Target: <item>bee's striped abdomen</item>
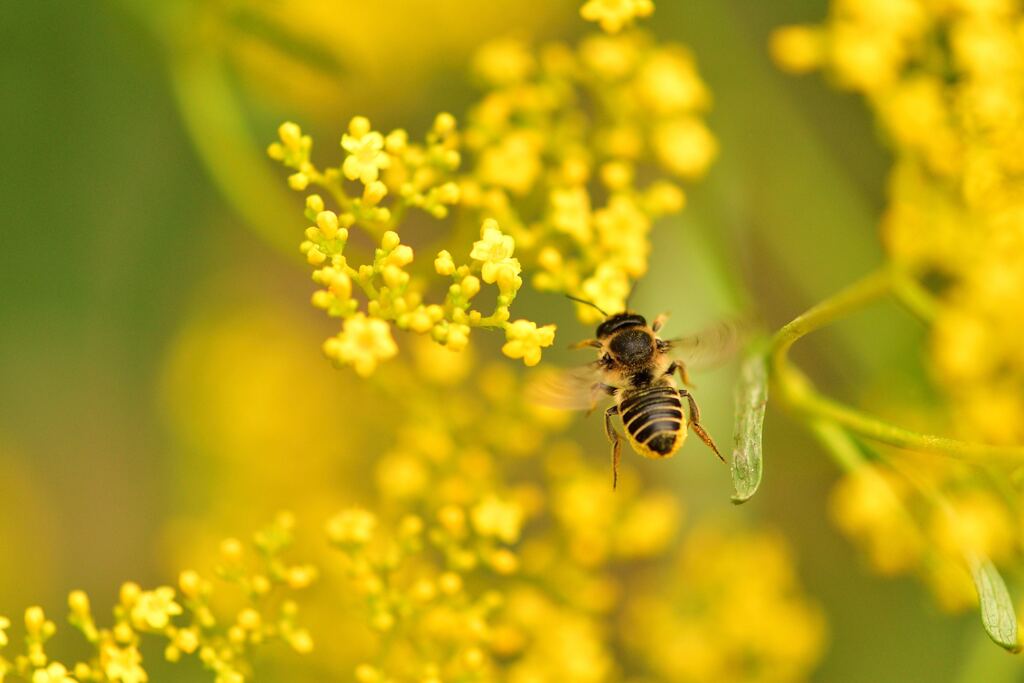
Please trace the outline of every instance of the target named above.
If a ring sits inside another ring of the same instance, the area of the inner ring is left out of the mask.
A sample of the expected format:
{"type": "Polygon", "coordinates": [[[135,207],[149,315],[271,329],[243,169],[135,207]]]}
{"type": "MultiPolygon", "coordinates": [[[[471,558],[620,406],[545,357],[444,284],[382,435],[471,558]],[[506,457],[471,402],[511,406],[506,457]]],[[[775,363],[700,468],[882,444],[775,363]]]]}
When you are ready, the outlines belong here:
{"type": "Polygon", "coordinates": [[[641,453],[653,457],[666,457],[673,454],[681,444],[685,434],[685,427],[683,407],[676,389],[668,384],[625,391],[619,406],[619,413],[628,435],[641,453]]]}

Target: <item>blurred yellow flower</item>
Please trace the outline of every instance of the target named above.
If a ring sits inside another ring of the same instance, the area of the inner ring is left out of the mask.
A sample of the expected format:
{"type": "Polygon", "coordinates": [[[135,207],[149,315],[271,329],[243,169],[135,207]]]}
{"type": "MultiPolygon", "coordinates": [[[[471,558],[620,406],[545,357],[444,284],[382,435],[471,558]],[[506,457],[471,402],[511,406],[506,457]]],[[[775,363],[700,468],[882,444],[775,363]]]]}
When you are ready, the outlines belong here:
{"type": "Polygon", "coordinates": [[[142,592],[135,601],[131,609],[131,619],[136,627],[157,630],[162,630],[169,624],[172,617],[183,613],[182,607],[175,602],[175,592],[173,588],[166,586],[162,586],[150,591],[142,592]]]}
{"type": "Polygon", "coordinates": [[[327,340],[324,345],[324,351],[326,355],[342,364],[352,365],[358,374],[364,377],[371,375],[380,361],[394,357],[398,351],[397,346],[392,338],[390,326],[386,321],[368,317],[360,312],[346,320],[341,334],[327,340]]]}
{"type": "Polygon", "coordinates": [[[148,679],[148,675],[141,666],[142,656],[138,649],[133,645],[119,647],[112,643],[107,643],[101,651],[101,662],[102,670],[109,680],[121,683],[145,683],[148,679]]]}
{"type": "MultiPolygon", "coordinates": [[[[40,668],[33,672],[31,679],[31,683],[76,683],[67,670],[63,665],[57,662],[53,662],[44,668],[40,668]]],[[[133,683],[133,679],[125,682],[128,683],[133,683]]],[[[120,680],[122,679],[111,678],[111,680],[120,680]]]]}
{"type": "Polygon", "coordinates": [[[375,516],[368,511],[361,509],[351,509],[339,513],[330,519],[327,524],[327,534],[332,542],[345,545],[364,545],[370,542],[373,538],[376,522],[375,516]]]}
{"type": "Polygon", "coordinates": [[[632,23],[636,18],[649,16],[654,10],[653,0],[588,0],[580,9],[581,16],[588,21],[599,22],[603,30],[609,33],[617,33],[624,27],[632,23]]]}

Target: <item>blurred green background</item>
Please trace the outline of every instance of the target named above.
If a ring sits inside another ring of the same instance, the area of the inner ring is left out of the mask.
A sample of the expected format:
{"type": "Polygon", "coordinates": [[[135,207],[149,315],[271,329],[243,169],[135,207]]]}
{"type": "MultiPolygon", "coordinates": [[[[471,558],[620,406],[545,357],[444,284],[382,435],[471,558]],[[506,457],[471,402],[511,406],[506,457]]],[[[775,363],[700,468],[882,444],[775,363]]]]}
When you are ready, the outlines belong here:
{"type": "MultiPolygon", "coordinates": [[[[58,613],[70,588],[89,590],[100,609],[112,603],[119,581],[163,582],[178,563],[172,540],[178,519],[203,517],[216,495],[217,461],[202,458],[182,435],[167,389],[182,335],[202,321],[229,311],[240,324],[260,312],[289,327],[310,357],[302,365],[333,380],[317,349],[331,325],[306,303],[311,289],[296,247],[303,224],[299,196],[287,192],[281,172],[262,153],[281,119],[296,119],[326,148],[354,113],[366,114],[382,128],[400,125],[422,132],[438,110],[463,111],[475,92],[463,74],[468,53],[487,39],[510,34],[532,40],[580,34],[577,2],[163,2],[34,2],[6,3],[0,25],[0,123],[8,161],[1,189],[0,301],[0,613],[15,614],[36,602],[58,613]]],[[[642,312],[674,311],[670,332],[690,329],[748,301],[773,327],[881,262],[876,226],[888,162],[860,100],[828,88],[819,78],[795,79],[777,73],[766,55],[767,36],[776,26],[823,17],[825,0],[762,1],[660,2],[650,29],[691,46],[716,101],[710,122],[722,149],[709,178],[689,189],[690,204],[680,220],[658,228],[653,266],[632,303],[642,312]]],[[[686,499],[708,516],[750,516],[780,528],[794,545],[805,587],[827,610],[831,645],[815,681],[1016,681],[1008,657],[987,643],[974,614],[955,619],[939,613],[919,584],[874,578],[826,519],[826,492],[838,473],[816,446],[783,415],[769,410],[763,492],[742,510],[728,504],[728,473],[709,459],[692,457],[670,469],[686,499]]],[[[842,397],[884,396],[893,403],[927,393],[917,351],[923,330],[885,307],[802,343],[800,361],[842,397]],[[864,383],[869,377],[886,377],[884,387],[864,383]]],[[[722,436],[731,432],[730,368],[699,378],[707,426],[722,436]]],[[[524,302],[532,318],[558,321],[562,343],[585,334],[561,297],[534,295],[524,302]]],[[[253,512],[237,510],[238,528],[211,528],[207,534],[244,533],[264,521],[253,512]]],[[[579,422],[580,439],[604,449],[597,419],[579,422]]],[[[263,344],[255,343],[233,362],[262,362],[263,344]]],[[[224,367],[224,382],[237,378],[240,368],[224,367]]]]}

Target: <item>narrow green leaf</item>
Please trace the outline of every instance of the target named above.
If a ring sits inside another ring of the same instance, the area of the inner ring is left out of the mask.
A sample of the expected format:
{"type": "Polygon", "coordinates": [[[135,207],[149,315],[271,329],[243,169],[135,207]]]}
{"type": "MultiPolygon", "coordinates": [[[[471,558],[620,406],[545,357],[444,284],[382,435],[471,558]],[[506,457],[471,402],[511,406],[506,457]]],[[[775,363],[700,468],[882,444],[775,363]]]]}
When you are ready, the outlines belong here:
{"type": "Polygon", "coordinates": [[[987,558],[972,555],[967,558],[978,594],[983,625],[990,638],[1001,647],[1014,652],[1019,651],[1021,646],[1018,640],[1017,621],[1012,601],[1004,581],[997,569],[987,558]]]}
{"type": "Polygon", "coordinates": [[[759,346],[744,359],[735,393],[735,415],[734,444],[731,467],[734,488],[733,503],[740,504],[750,499],[759,487],[762,476],[762,430],[768,391],[767,357],[763,347],[759,346]]]}

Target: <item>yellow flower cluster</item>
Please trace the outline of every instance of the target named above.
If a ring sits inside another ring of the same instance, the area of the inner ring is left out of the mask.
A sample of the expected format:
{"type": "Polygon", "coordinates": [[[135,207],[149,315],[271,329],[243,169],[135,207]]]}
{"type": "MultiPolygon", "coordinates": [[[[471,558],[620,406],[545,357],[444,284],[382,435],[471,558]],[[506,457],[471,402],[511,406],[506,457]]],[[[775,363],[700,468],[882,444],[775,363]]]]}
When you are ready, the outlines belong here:
{"type": "MultiPolygon", "coordinates": [[[[244,424],[201,414],[217,430],[234,430],[248,470],[217,482],[219,515],[204,524],[225,524],[264,499],[296,497],[296,513],[305,519],[330,518],[325,529],[335,551],[312,556],[324,574],[314,603],[301,606],[320,646],[309,657],[308,673],[290,659],[282,662],[296,683],[324,680],[325,671],[338,680],[414,682],[455,680],[608,683],[621,680],[674,681],[671,644],[683,647],[692,634],[721,631],[725,612],[710,610],[687,617],[691,602],[764,605],[756,628],[777,633],[792,629],[792,643],[762,636],[747,668],[730,680],[759,681],[756,672],[778,668],[793,680],[806,679],[823,654],[824,629],[809,598],[795,587],[793,559],[770,533],[743,530],[728,547],[733,569],[728,581],[696,580],[696,568],[681,574],[676,556],[697,557],[708,551],[706,521],[689,512],[680,494],[661,482],[642,481],[639,460],[623,462],[619,490],[612,492],[605,438],[595,422],[580,434],[566,434],[567,414],[537,408],[525,402],[526,380],[502,362],[476,363],[472,351],[454,355],[423,338],[416,338],[407,353],[379,371],[377,383],[352,382],[333,393],[322,387],[323,373],[290,371],[290,389],[271,403],[246,404],[244,387],[209,381],[189,365],[176,370],[196,387],[181,386],[178,400],[191,405],[215,391],[210,403],[230,402],[224,391],[248,406],[244,424]],[[654,595],[665,595],[674,620],[689,620],[682,634],[641,631],[664,642],[661,650],[645,650],[620,626],[622,613],[641,614],[654,595]],[[282,414],[307,426],[295,438],[303,458],[283,459],[273,431],[252,440],[249,425],[279,422],[282,414]],[[780,571],[742,578],[740,559],[748,552],[780,571]],[[317,399],[295,407],[294,392],[317,399]]],[[[288,357],[304,357],[302,335],[296,332],[285,347],[276,341],[248,381],[269,386],[288,357]]],[[[701,640],[717,661],[734,663],[754,633],[701,640]]],[[[233,343],[248,348],[248,339],[273,338],[257,327],[233,343]]],[[[237,443],[215,430],[214,445],[237,443]]],[[[223,331],[208,342],[221,347],[223,331]]],[[[267,315],[270,330],[281,316],[267,315]]],[[[188,424],[190,434],[210,433],[188,424]]]]}
{"type": "MultiPolygon", "coordinates": [[[[363,117],[354,118],[340,144],[347,154],[341,167],[319,171],[310,160],[312,142],[295,123],[284,123],[279,130],[280,141],[271,145],[268,154],[296,171],[288,178],[291,188],[302,191],[312,184],[327,192],[341,213],[328,209],[321,194],[307,195],[306,216],[312,223],[300,248],[314,269],[313,280],[323,288],[313,293],[313,305],[344,321],[341,332],[324,343],[324,353],[340,365],[351,365],[360,376],[372,375],[380,362],[394,357],[398,350],[392,335],[392,325],[431,337],[455,351],[464,349],[472,327],[494,327],[507,329],[510,341],[519,340],[521,326],[511,335],[510,306],[522,284],[520,262],[512,256],[516,245],[491,218],[482,222],[481,239],[474,244],[467,264],[457,266],[448,250],[439,251],[433,265],[437,274],[452,280],[443,303],[424,304],[425,277],[410,272],[415,253],[395,232],[407,210],[416,208],[435,218],[444,218],[462,194],[453,176],[461,161],[454,118],[443,113],[438,116],[424,146],[411,144],[404,130],[395,130],[384,137],[363,117]],[[349,247],[350,228],[366,231],[378,244],[369,263],[354,265],[349,247]],[[482,291],[482,283],[497,287],[495,310],[486,315],[473,307],[473,299],[482,291]],[[353,289],[360,289],[367,302],[363,311],[353,289]],[[353,183],[362,186],[361,195],[349,194],[353,183]]],[[[539,347],[552,344],[555,328],[549,325],[529,337],[531,354],[519,356],[531,365],[539,361],[539,347]]]]}
{"type": "MultiPolygon", "coordinates": [[[[510,307],[523,282],[524,263],[537,289],[569,293],[592,301],[609,312],[623,310],[632,283],[646,272],[653,220],[683,209],[683,190],[665,175],[690,180],[701,177],[716,154],[717,144],[701,118],[711,100],[689,53],[680,46],[659,44],[637,32],[615,36],[594,35],[574,49],[557,43],[535,53],[517,41],[501,40],[481,48],[473,69],[488,91],[469,111],[464,131],[448,113],[438,115],[423,144],[412,144],[406,131],[379,132],[363,116],[354,117],[340,143],[345,155],[340,166],[321,170],[311,162],[312,141],[295,123],[285,123],[267,153],[293,171],[287,182],[297,192],[314,187],[325,193],[306,196],[306,217],[312,222],[301,247],[321,288],[313,297],[314,305],[345,321],[340,334],[324,343],[326,355],[366,376],[397,353],[391,326],[427,335],[456,351],[465,347],[474,326],[505,329],[505,354],[534,366],[554,337],[554,327],[511,318],[510,307]],[[432,273],[412,269],[414,250],[398,236],[408,223],[422,230],[410,208],[441,221],[457,208],[459,225],[482,225],[466,264],[458,265],[451,250],[440,250],[433,261],[435,274],[451,280],[443,303],[425,303],[432,273]],[[379,247],[359,266],[348,244],[352,229],[367,233],[379,247]],[[486,314],[473,307],[473,300],[485,284],[497,289],[495,308],[486,314]]],[[[654,10],[650,0],[590,0],[580,12],[612,32],[654,10]]],[[[579,306],[581,321],[595,322],[596,310],[579,306]]]]}
{"type": "Polygon", "coordinates": [[[1024,444],[1024,231],[1024,48],[1019,37],[1024,26],[1024,9],[1017,2],[965,0],[833,0],[829,18],[823,25],[782,28],[773,38],[772,49],[780,65],[794,72],[823,67],[841,86],[864,94],[894,149],[895,163],[889,182],[890,203],[883,221],[883,236],[892,260],[929,284],[934,303],[927,312],[933,323],[931,366],[954,407],[952,425],[965,438],[1003,444],[1024,444]]]}
{"type": "MultiPolygon", "coordinates": [[[[161,643],[165,660],[176,663],[184,656],[194,657],[213,674],[216,683],[240,683],[252,679],[251,656],[254,647],[273,641],[286,642],[295,652],[309,653],[314,645],[310,633],[296,624],[297,605],[292,599],[281,600],[286,590],[304,589],[314,581],[318,572],[310,565],[287,563],[282,555],[291,542],[293,520],[289,514],[281,514],[274,524],[253,536],[258,562],[249,564],[243,544],[235,539],[225,540],[221,547],[221,562],[216,571],[220,581],[233,585],[245,604],[231,619],[218,615],[213,604],[223,598],[224,591],[194,571],[184,571],[179,576],[178,587],[162,586],[148,591],[131,582],[123,584],[113,611],[114,622],[109,628],[96,624],[87,594],[76,589],[68,595],[69,623],[82,634],[92,655],[71,665],[50,656],[45,645],[58,631],[40,607],[29,607],[24,614],[25,651],[9,659],[0,654],[0,681],[12,679],[36,683],[144,683],[150,679],[143,662],[142,646],[147,639],[161,643]]],[[[0,616],[0,650],[8,645],[10,620],[0,616]]]]}
{"type": "MultiPolygon", "coordinates": [[[[717,153],[717,144],[701,118],[710,105],[710,96],[689,53],[681,46],[658,44],[643,33],[633,32],[615,36],[595,35],[586,38],[574,49],[562,44],[547,45],[536,54],[517,41],[502,40],[483,47],[474,62],[474,72],[490,90],[470,111],[463,142],[474,167],[461,181],[463,207],[497,219],[522,251],[522,258],[533,273],[532,284],[540,290],[563,292],[587,299],[610,312],[622,311],[633,281],[646,273],[652,224],[657,218],[680,211],[686,201],[682,190],[672,178],[692,181],[702,176],[717,153]]],[[[632,12],[645,3],[591,3],[594,12],[632,12]]],[[[576,311],[583,322],[594,322],[598,313],[581,304],[576,311]]]]}
{"type": "Polygon", "coordinates": [[[802,599],[786,545],[779,536],[705,528],[694,532],[669,570],[631,603],[621,626],[628,648],[649,663],[660,679],[677,683],[702,683],[708,681],[759,681],[765,683],[806,680],[822,649],[824,637],[824,618],[819,610],[802,599]]]}
{"type": "MultiPolygon", "coordinates": [[[[930,366],[935,379],[948,398],[948,411],[934,420],[966,440],[1011,445],[1024,443],[1024,222],[1024,46],[1020,38],[1024,23],[1024,10],[1017,2],[965,0],[832,0],[829,17],[822,25],[785,27],[773,36],[771,49],[779,65],[793,73],[822,68],[842,87],[863,94],[893,149],[895,162],[889,181],[889,204],[882,222],[883,239],[894,266],[907,274],[896,293],[931,326],[930,366]]],[[[833,514],[840,527],[863,544],[875,569],[886,574],[914,573],[922,577],[946,609],[961,609],[977,601],[963,557],[979,554],[1002,566],[1021,566],[1022,520],[1019,485],[1001,472],[982,472],[923,458],[912,463],[912,475],[876,468],[853,472],[835,489],[833,514]]]]}
{"type": "Polygon", "coordinates": [[[1019,520],[1007,502],[979,484],[968,467],[952,467],[938,470],[923,459],[912,464],[916,476],[927,478],[927,490],[942,493],[944,504],[938,507],[907,482],[907,478],[877,466],[862,467],[845,476],[833,491],[831,510],[833,519],[840,528],[863,546],[873,569],[884,575],[916,575],[930,588],[940,606],[954,613],[973,607],[977,602],[976,590],[963,560],[964,555],[975,555],[989,558],[998,565],[1020,564],[1019,520]]]}

